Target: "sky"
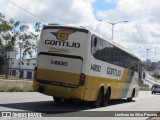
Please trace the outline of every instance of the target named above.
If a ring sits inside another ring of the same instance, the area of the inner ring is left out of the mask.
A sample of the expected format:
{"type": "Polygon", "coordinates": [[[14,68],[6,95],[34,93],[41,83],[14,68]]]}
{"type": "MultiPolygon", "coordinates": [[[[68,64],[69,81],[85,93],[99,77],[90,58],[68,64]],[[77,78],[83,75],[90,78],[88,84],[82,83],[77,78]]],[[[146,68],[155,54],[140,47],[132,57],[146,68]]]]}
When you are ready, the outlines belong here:
{"type": "Polygon", "coordinates": [[[147,60],[147,50],[148,48],[148,59],[151,59],[153,61],[160,61],[160,13],[160,0],[0,0],[0,11],[6,16],[6,20],[12,18],[17,21],[21,21],[30,24],[37,22],[41,22],[46,24],[49,23],[58,23],[64,25],[83,26],[92,30],[109,40],[111,40],[112,30],[112,25],[107,22],[114,22],[119,24],[114,25],[113,37],[114,37],[113,41],[123,46],[142,60],[147,60]],[[129,22],[123,22],[127,20],[129,22]],[[98,20],[103,20],[103,22],[98,20]]]}

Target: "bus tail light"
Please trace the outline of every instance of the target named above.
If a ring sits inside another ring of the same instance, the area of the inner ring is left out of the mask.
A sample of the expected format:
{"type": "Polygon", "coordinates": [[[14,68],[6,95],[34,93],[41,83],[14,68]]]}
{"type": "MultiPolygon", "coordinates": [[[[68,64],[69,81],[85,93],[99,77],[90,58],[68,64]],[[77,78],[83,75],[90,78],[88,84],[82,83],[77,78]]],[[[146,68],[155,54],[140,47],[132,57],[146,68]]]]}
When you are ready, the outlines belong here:
{"type": "Polygon", "coordinates": [[[84,86],[86,77],[87,76],[83,73],[80,74],[80,79],[79,84],[80,86],[84,86]]]}
{"type": "Polygon", "coordinates": [[[34,79],[38,78],[37,77],[37,67],[35,67],[34,70],[34,79]]]}

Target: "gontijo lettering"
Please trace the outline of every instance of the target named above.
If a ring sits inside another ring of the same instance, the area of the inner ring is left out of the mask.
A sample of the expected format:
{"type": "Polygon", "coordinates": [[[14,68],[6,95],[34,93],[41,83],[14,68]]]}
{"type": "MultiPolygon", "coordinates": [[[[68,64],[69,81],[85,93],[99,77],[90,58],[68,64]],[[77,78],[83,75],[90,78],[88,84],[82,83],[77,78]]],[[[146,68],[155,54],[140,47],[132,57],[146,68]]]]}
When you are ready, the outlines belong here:
{"type": "Polygon", "coordinates": [[[107,72],[106,73],[110,75],[121,76],[121,70],[118,70],[113,68],[107,67],[107,72]]]}
{"type": "Polygon", "coordinates": [[[72,42],[73,43],[68,42],[64,42],[53,40],[45,40],[45,45],[52,45],[59,46],[63,47],[61,46],[65,47],[76,48],[80,48],[80,43],[76,43],[72,42]]]}

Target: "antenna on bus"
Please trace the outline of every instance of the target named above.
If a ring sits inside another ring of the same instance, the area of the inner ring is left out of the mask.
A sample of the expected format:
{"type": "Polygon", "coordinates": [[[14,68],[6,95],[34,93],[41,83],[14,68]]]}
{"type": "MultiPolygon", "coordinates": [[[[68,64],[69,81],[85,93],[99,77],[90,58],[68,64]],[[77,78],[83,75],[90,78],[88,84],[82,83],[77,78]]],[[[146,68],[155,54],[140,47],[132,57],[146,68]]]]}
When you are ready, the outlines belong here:
{"type": "Polygon", "coordinates": [[[84,26],[80,26],[78,27],[85,28],[84,26]]]}
{"type": "Polygon", "coordinates": [[[47,25],[54,25],[52,26],[56,25],[60,25],[57,23],[50,23],[47,25]]]}

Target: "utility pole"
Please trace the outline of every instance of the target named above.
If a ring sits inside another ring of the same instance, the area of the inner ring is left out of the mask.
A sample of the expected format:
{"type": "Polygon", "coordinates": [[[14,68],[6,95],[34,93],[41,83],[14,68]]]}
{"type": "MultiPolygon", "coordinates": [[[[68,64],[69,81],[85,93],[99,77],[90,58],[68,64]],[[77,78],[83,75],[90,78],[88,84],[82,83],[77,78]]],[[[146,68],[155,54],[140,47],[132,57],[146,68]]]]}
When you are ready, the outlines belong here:
{"type": "Polygon", "coordinates": [[[21,65],[21,59],[22,47],[20,45],[20,51],[19,64],[19,79],[20,77],[21,65]]]}
{"type": "Polygon", "coordinates": [[[147,56],[146,65],[148,71],[149,66],[148,53],[150,49],[147,48],[146,50],[147,52],[147,56]]]}
{"type": "Polygon", "coordinates": [[[10,56],[9,51],[5,52],[7,53],[6,64],[6,79],[8,79],[9,67],[9,60],[10,56]]]}
{"type": "MultiPolygon", "coordinates": [[[[155,72],[155,76],[157,76],[157,74],[156,65],[154,68],[155,72]]],[[[155,46],[155,62],[156,60],[156,50],[157,48],[155,46]]]]}
{"type": "Polygon", "coordinates": [[[113,40],[114,35],[113,37],[114,30],[114,26],[119,23],[125,23],[129,21],[124,21],[116,22],[112,21],[114,22],[109,22],[104,20],[100,20],[98,21],[106,22],[112,25],[112,35],[111,39],[113,40]]]}
{"type": "Polygon", "coordinates": [[[155,60],[156,58],[156,53],[157,47],[155,47],[155,60]]]}
{"type": "Polygon", "coordinates": [[[146,51],[147,49],[147,61],[148,59],[148,51],[151,50],[147,48],[146,51]]]}

